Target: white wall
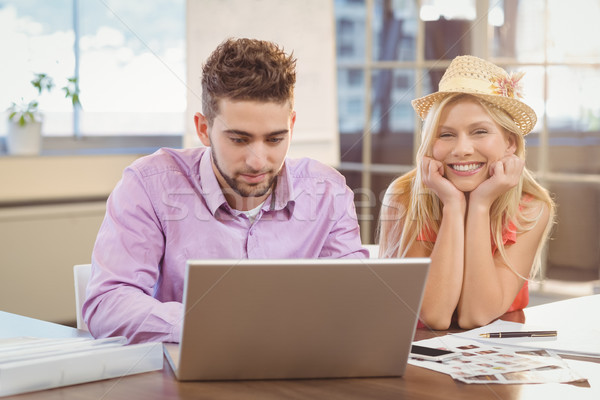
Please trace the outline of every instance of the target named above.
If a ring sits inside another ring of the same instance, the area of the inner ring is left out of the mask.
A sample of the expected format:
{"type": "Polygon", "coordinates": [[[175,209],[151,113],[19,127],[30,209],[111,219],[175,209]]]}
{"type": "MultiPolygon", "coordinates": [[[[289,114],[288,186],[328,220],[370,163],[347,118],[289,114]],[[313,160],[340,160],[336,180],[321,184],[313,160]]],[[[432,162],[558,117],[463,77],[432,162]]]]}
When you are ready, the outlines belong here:
{"type": "Polygon", "coordinates": [[[105,211],[105,200],[121,176],[123,169],[140,155],[109,155],[105,156],[36,157],[0,157],[0,310],[56,322],[69,322],[75,320],[75,309],[72,268],[74,264],[89,263],[94,242],[105,211]]]}
{"type": "Polygon", "coordinates": [[[104,214],[105,202],[92,203],[20,207],[8,209],[0,207],[0,241],[2,248],[0,274],[0,310],[55,322],[69,322],[75,320],[75,309],[72,266],[76,263],[90,263],[90,257],[96,235],[104,214]]]}
{"type": "Polygon", "coordinates": [[[219,43],[230,37],[246,37],[272,41],[284,47],[286,52],[293,52],[297,59],[297,81],[295,95],[295,106],[297,117],[290,153],[291,157],[311,157],[333,166],[338,165],[340,161],[337,110],[335,48],[335,25],[333,0],[187,0],[186,20],[188,101],[185,146],[200,146],[193,123],[193,115],[201,110],[201,87],[200,83],[202,64],[219,43]]]}

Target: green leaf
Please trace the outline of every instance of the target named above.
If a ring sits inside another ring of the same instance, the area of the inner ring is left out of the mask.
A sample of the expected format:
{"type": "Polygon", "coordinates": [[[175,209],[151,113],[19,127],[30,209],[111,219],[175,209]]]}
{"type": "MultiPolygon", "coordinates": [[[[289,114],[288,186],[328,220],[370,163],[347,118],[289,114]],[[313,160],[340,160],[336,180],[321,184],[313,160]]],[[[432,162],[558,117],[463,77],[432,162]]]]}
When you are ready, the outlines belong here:
{"type": "Polygon", "coordinates": [[[42,92],[45,88],[49,93],[51,91],[54,86],[54,82],[52,78],[46,74],[42,73],[37,73],[31,83],[37,90],[39,96],[42,92]]]}
{"type": "Polygon", "coordinates": [[[81,107],[81,104],[79,96],[80,91],[79,90],[78,81],[78,77],[72,77],[68,79],[68,84],[62,88],[64,90],[66,98],[71,98],[73,106],[77,106],[81,107]]]}

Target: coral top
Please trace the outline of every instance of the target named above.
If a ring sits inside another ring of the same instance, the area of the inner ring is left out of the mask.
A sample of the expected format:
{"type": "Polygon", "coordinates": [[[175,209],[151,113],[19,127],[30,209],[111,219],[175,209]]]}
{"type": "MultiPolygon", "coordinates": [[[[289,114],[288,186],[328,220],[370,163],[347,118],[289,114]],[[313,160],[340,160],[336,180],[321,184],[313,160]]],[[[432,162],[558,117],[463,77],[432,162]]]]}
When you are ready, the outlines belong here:
{"type": "MultiPolygon", "coordinates": [[[[507,311],[508,312],[520,310],[524,309],[528,304],[529,300],[528,283],[529,282],[525,281],[520,291],[519,291],[512,304],[507,311]]],[[[502,239],[504,245],[516,243],[516,227],[511,221],[503,231],[502,239]]],[[[492,242],[492,252],[493,254],[497,251],[497,246],[492,242]]]]}

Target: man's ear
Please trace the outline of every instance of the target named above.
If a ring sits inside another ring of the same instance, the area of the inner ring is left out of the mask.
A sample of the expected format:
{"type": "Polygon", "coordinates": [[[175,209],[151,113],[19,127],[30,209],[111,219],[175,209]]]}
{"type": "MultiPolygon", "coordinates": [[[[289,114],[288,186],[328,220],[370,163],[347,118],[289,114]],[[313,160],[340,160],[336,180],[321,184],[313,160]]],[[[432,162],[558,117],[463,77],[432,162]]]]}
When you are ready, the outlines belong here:
{"type": "Polygon", "coordinates": [[[196,129],[197,135],[202,143],[202,144],[206,146],[210,146],[210,138],[208,133],[209,131],[208,121],[204,115],[200,113],[196,113],[194,116],[194,121],[196,129]]]}
{"type": "Polygon", "coordinates": [[[292,111],[291,113],[290,122],[290,139],[291,139],[293,132],[294,127],[296,119],[296,111],[292,111]]]}

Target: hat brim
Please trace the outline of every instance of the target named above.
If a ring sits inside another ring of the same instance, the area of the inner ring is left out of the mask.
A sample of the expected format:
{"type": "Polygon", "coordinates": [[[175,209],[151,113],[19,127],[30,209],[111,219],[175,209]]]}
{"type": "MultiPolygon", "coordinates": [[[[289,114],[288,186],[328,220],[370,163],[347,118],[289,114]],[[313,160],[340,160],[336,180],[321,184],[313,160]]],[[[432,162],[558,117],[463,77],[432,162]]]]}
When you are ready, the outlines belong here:
{"type": "Polygon", "coordinates": [[[518,99],[496,95],[491,95],[480,93],[476,93],[461,91],[440,91],[411,101],[411,103],[417,114],[424,120],[433,104],[452,94],[463,94],[478,97],[500,108],[510,115],[519,128],[522,135],[525,135],[532,131],[537,121],[537,117],[533,109],[518,99]]]}

